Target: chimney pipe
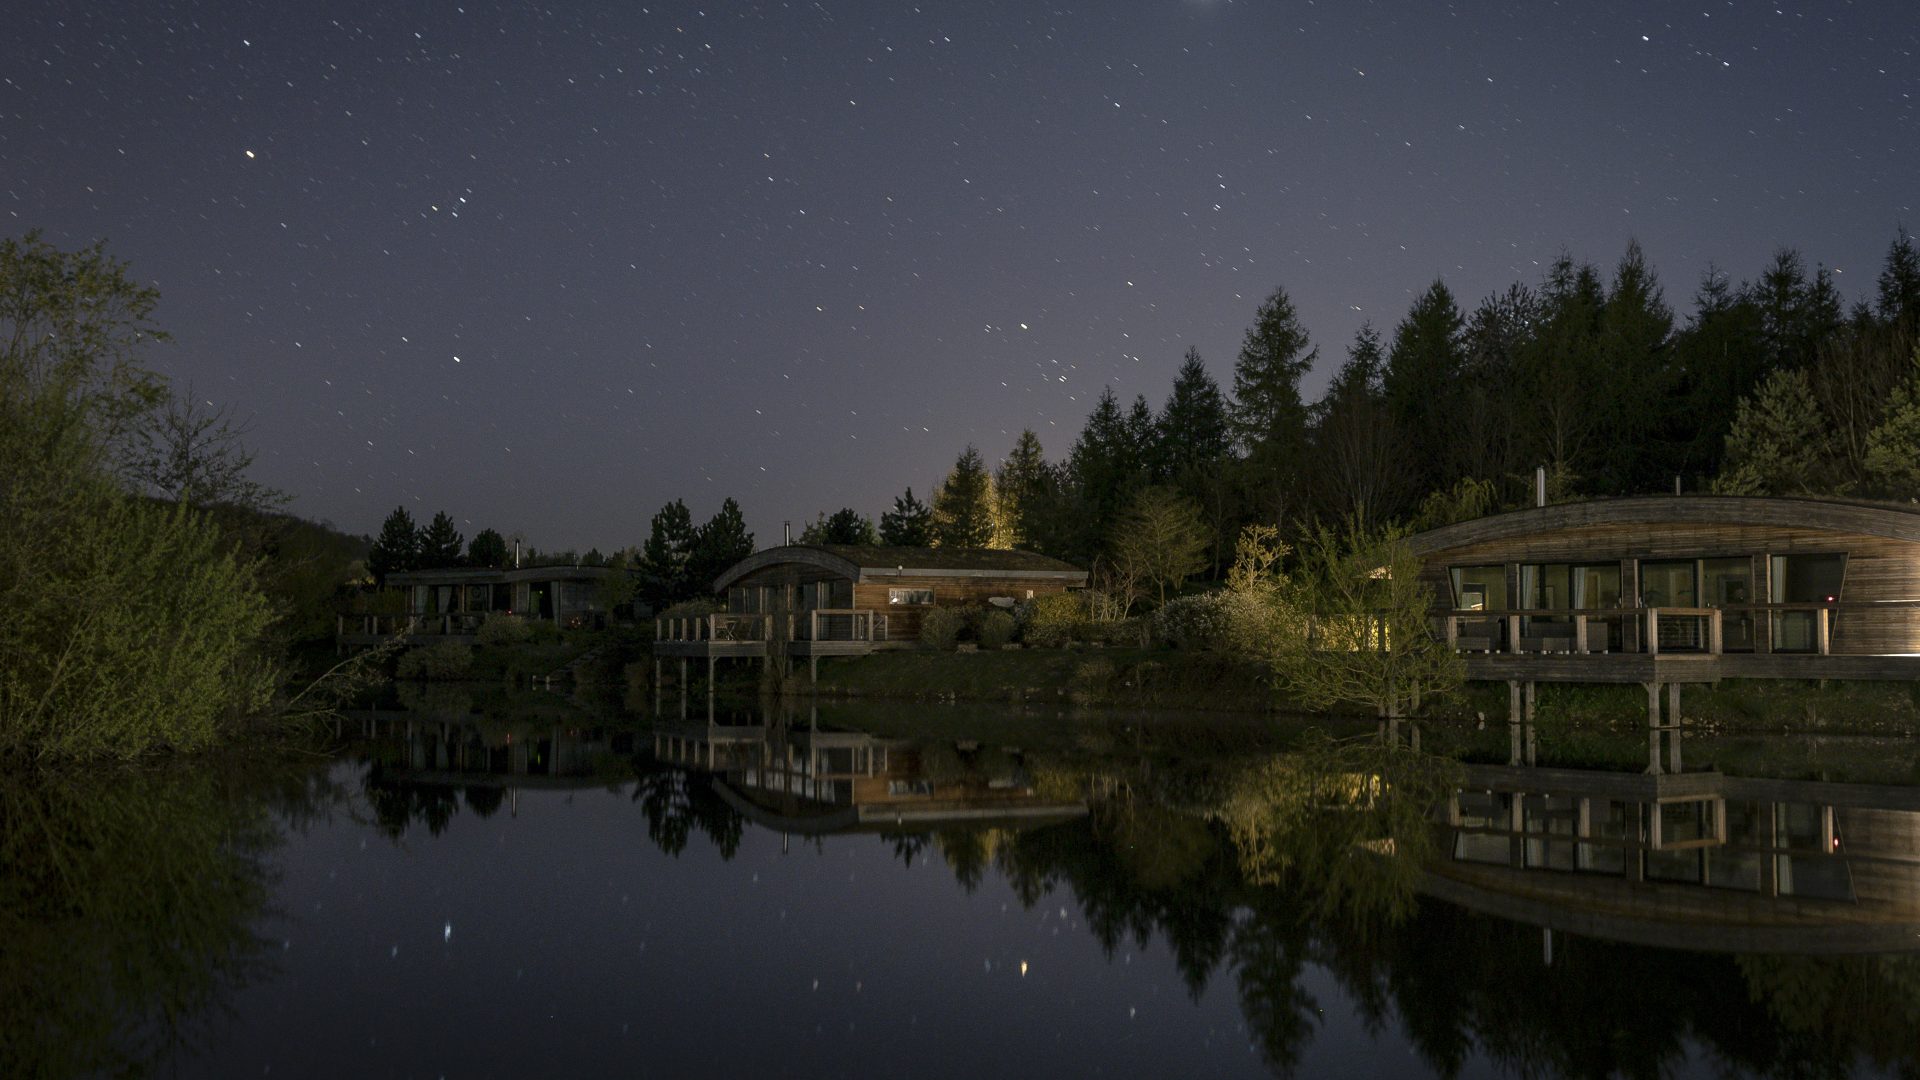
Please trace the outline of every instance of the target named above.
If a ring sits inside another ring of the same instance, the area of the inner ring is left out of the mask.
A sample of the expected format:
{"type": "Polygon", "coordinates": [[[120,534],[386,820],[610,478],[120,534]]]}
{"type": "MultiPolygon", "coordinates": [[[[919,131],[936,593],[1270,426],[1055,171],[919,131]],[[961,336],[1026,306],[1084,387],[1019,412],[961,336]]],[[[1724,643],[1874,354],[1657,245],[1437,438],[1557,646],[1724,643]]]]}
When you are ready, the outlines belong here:
{"type": "Polygon", "coordinates": [[[790,546],[792,543],[791,530],[791,521],[783,521],[783,546],[790,546]]]}
{"type": "Polygon", "coordinates": [[[1535,487],[1536,507],[1543,507],[1547,505],[1546,472],[1544,466],[1536,466],[1535,487]]]}

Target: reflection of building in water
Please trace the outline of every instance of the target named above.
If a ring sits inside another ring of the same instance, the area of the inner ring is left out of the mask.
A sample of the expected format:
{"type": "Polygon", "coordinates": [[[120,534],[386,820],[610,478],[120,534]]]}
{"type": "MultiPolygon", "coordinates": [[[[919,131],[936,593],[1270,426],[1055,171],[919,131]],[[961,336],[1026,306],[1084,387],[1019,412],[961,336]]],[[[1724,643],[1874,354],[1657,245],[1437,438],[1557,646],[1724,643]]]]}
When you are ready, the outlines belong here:
{"type": "Polygon", "coordinates": [[[655,755],[663,762],[722,775],[719,792],[750,818],[763,825],[791,832],[815,833],[914,826],[922,828],[953,824],[1018,822],[1036,824],[1083,816],[1088,810],[1083,802],[1044,798],[1035,789],[1016,754],[952,744],[920,743],[782,724],[732,725],[710,723],[660,729],[654,737],[655,755]]]}
{"type": "Polygon", "coordinates": [[[1467,784],[1445,806],[1445,856],[1430,876],[1428,892],[1493,914],[1596,936],[1692,948],[1815,952],[1920,948],[1920,791],[1894,787],[1744,779],[1712,772],[1662,776],[1516,767],[1469,767],[1467,784]]]}

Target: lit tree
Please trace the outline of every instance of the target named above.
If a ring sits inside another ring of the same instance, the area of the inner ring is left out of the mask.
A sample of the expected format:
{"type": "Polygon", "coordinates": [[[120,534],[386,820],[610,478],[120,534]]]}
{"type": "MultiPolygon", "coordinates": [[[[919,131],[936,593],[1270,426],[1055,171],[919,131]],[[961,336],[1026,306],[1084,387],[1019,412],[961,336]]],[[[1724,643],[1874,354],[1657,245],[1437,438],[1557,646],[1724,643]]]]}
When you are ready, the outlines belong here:
{"type": "Polygon", "coordinates": [[[994,539],[994,502],[991,479],[976,448],[968,444],[945,480],[937,487],[933,497],[931,534],[934,547],[989,547],[994,539]]]}
{"type": "Polygon", "coordinates": [[[1141,489],[1117,523],[1109,544],[1113,560],[1126,580],[1136,580],[1155,590],[1160,605],[1189,578],[1205,569],[1208,562],[1209,538],[1194,504],[1172,488],[1157,486],[1141,489]]]}

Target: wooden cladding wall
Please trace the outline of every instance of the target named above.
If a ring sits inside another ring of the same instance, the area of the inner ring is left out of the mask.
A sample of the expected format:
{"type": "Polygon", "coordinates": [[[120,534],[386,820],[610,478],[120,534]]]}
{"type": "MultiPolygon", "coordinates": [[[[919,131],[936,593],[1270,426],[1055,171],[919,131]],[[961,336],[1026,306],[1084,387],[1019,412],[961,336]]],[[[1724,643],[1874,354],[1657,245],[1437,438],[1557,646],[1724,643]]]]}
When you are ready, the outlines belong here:
{"type": "Polygon", "coordinates": [[[935,607],[984,607],[991,597],[1010,597],[1018,601],[1028,597],[1055,594],[1067,591],[1063,584],[977,577],[950,577],[927,575],[893,578],[855,584],[853,606],[857,609],[870,609],[887,615],[889,641],[913,641],[918,639],[921,619],[928,608],[923,606],[889,604],[891,589],[932,589],[935,607]]]}
{"type": "Polygon", "coordinates": [[[1595,525],[1470,542],[1426,553],[1422,578],[1434,591],[1437,607],[1453,606],[1449,567],[1507,565],[1510,599],[1520,607],[1514,568],[1526,564],[1621,563],[1622,605],[1633,606],[1638,593],[1636,565],[1643,560],[1754,556],[1753,600],[1763,603],[1768,597],[1766,556],[1801,554],[1845,554],[1847,559],[1841,603],[1849,607],[1835,616],[1831,648],[1835,654],[1872,655],[1920,653],[1920,608],[1906,607],[1861,610],[1853,605],[1920,600],[1920,542],[1814,528],[1692,522],[1678,523],[1595,525]]]}

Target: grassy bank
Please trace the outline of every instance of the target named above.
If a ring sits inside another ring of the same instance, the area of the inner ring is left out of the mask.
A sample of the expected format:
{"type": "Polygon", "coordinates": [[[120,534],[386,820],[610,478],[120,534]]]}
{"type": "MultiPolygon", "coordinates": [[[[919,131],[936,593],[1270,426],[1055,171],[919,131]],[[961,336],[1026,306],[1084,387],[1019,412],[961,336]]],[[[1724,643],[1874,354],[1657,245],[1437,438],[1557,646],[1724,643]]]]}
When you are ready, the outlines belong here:
{"type": "MultiPolygon", "coordinates": [[[[1160,649],[1111,648],[960,653],[924,651],[881,652],[864,658],[822,660],[817,687],[797,668],[790,692],[827,698],[992,702],[1040,707],[1059,705],[1267,713],[1298,711],[1274,685],[1266,668],[1212,654],[1160,649]]],[[[1920,730],[1920,684],[1831,681],[1825,684],[1785,680],[1728,680],[1716,685],[1688,686],[1683,691],[1682,710],[1691,731],[1704,735],[1816,734],[1842,736],[1910,737],[1920,730]]],[[[1609,748],[1595,755],[1612,758],[1614,737],[1644,739],[1647,694],[1637,685],[1540,685],[1535,718],[1542,735],[1571,746],[1579,732],[1598,737],[1609,748]]],[[[1509,695],[1505,683],[1471,683],[1450,698],[1430,704],[1429,715],[1459,730],[1499,729],[1486,741],[1504,744],[1509,695]]]]}
{"type": "Polygon", "coordinates": [[[867,657],[822,661],[816,687],[798,667],[791,685],[798,693],[834,697],[935,701],[985,701],[1037,705],[1063,704],[1263,712],[1285,707],[1273,688],[1266,668],[1207,654],[1147,649],[1108,648],[1079,650],[1035,649],[972,653],[920,651],[880,652],[867,657]]]}

